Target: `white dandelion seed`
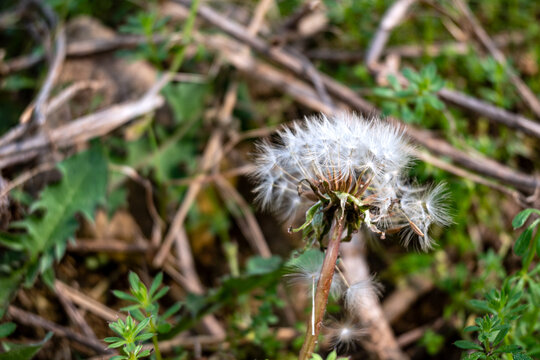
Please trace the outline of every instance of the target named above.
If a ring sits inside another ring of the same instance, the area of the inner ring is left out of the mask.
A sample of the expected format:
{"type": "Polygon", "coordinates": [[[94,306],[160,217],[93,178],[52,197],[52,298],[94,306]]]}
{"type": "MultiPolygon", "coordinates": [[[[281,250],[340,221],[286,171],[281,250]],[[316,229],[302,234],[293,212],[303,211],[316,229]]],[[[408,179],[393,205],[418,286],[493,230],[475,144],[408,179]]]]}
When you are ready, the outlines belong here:
{"type": "Polygon", "coordinates": [[[359,339],[367,334],[367,330],[363,328],[359,327],[358,323],[355,322],[348,318],[343,320],[338,320],[332,319],[326,322],[324,326],[325,333],[329,341],[329,346],[334,349],[339,353],[349,353],[357,347],[359,339]]]}
{"type": "Polygon", "coordinates": [[[433,241],[428,235],[430,227],[434,224],[445,226],[451,222],[445,202],[447,198],[442,185],[429,189],[409,185],[405,175],[411,160],[411,148],[400,128],[377,118],[366,119],[353,114],[339,113],[333,116],[306,117],[303,122],[297,122],[278,131],[276,142],[260,142],[255,160],[256,168],[251,177],[258,183],[255,189],[257,202],[265,209],[272,210],[282,221],[291,221],[300,211],[304,211],[318,202],[328,202],[338,194],[347,194],[349,202],[352,197],[357,215],[369,229],[384,239],[386,232],[393,233],[404,230],[404,244],[408,245],[414,238],[418,238],[420,247],[424,250],[431,248],[433,241]],[[360,211],[357,206],[364,206],[360,211]]]}
{"type": "Polygon", "coordinates": [[[360,310],[368,307],[381,296],[382,290],[382,285],[375,281],[373,277],[360,281],[349,286],[345,293],[344,298],[345,307],[349,314],[353,317],[360,312],[360,310]]]}

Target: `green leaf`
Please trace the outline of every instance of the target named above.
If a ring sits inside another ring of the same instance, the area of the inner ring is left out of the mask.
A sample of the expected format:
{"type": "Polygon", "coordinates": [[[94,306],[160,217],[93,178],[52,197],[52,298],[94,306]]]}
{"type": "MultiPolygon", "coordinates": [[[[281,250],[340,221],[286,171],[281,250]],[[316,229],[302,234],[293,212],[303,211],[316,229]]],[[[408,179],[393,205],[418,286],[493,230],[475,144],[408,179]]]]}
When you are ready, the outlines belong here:
{"type": "Polygon", "coordinates": [[[8,322],[10,323],[6,323],[0,324],[0,338],[3,338],[8,336],[15,331],[16,327],[16,324],[14,323],[8,322]]]}
{"type": "Polygon", "coordinates": [[[486,359],[486,355],[484,353],[480,352],[476,352],[469,354],[464,357],[463,356],[463,360],[473,360],[486,359]]]}
{"type": "Polygon", "coordinates": [[[488,303],[486,301],[482,300],[473,299],[468,302],[472,305],[472,306],[480,310],[486,311],[487,312],[491,312],[492,310],[488,303]]]}
{"type": "Polygon", "coordinates": [[[374,89],[373,90],[373,95],[384,98],[393,98],[395,97],[395,93],[393,90],[386,88],[376,88],[374,89]]]}
{"type": "Polygon", "coordinates": [[[473,326],[467,326],[463,331],[467,332],[474,331],[479,331],[480,329],[480,327],[475,325],[471,325],[473,326]]]}
{"type": "Polygon", "coordinates": [[[337,356],[337,354],[335,350],[333,350],[329,355],[328,353],[327,360],[336,360],[337,356]]]}
{"type": "Polygon", "coordinates": [[[114,290],[112,291],[115,296],[123,300],[131,301],[133,302],[137,302],[137,299],[131,295],[128,294],[124,292],[118,290],[114,290]]]}
{"type": "Polygon", "coordinates": [[[467,340],[459,340],[455,342],[454,341],[454,345],[462,349],[467,349],[467,350],[471,349],[478,350],[483,350],[483,347],[478,344],[475,343],[467,340]]]}
{"type": "Polygon", "coordinates": [[[422,80],[421,76],[410,68],[405,68],[402,72],[405,78],[412,82],[421,82],[422,80]]]}
{"type": "MultiPolygon", "coordinates": [[[[96,206],[105,198],[107,179],[107,162],[101,150],[97,148],[92,149],[69,158],[58,165],[63,177],[60,182],[48,186],[41,192],[40,199],[31,205],[31,209],[34,213],[23,220],[15,223],[13,227],[27,231],[8,235],[4,234],[0,235],[3,244],[11,248],[14,242],[18,240],[18,245],[13,247],[25,252],[29,259],[24,266],[25,284],[30,286],[38,274],[50,268],[56,255],[57,258],[64,253],[66,242],[74,233],[79,226],[75,216],[78,212],[91,219],[96,206]],[[36,215],[36,211],[43,215],[36,215]]],[[[11,292],[3,289],[0,300],[5,301],[11,292]]],[[[10,284],[10,289],[14,288],[14,284],[10,284]]]]}
{"type": "Polygon", "coordinates": [[[512,225],[514,229],[516,229],[522,227],[525,223],[531,214],[534,213],[540,214],[540,211],[536,209],[529,208],[522,211],[516,215],[512,222],[512,225]]]}
{"type": "Polygon", "coordinates": [[[510,325],[503,325],[499,331],[496,337],[493,342],[494,345],[498,345],[504,338],[510,329],[510,325]]]}
{"type": "Polygon", "coordinates": [[[523,257],[526,254],[529,247],[530,242],[532,238],[533,230],[531,227],[529,227],[523,231],[519,236],[515,243],[514,247],[514,251],[516,255],[523,257]]]}
{"type": "Polygon", "coordinates": [[[195,119],[200,118],[205,108],[204,103],[205,97],[209,90],[208,84],[185,83],[170,84],[164,88],[163,92],[167,100],[173,111],[174,116],[177,123],[181,123],[195,119]]]}
{"type": "Polygon", "coordinates": [[[18,345],[11,348],[7,351],[3,353],[0,353],[0,360],[29,360],[33,358],[39,351],[46,342],[52,337],[53,333],[48,333],[43,340],[38,343],[29,345],[18,345]]]}
{"type": "Polygon", "coordinates": [[[510,345],[505,345],[500,347],[493,351],[493,353],[513,353],[521,350],[521,349],[518,345],[512,344],[510,345]]]}
{"type": "Polygon", "coordinates": [[[163,273],[161,272],[157,274],[151,285],[149,292],[150,296],[154,296],[153,295],[157,290],[161,284],[162,282],[163,277],[163,273]]]}
{"type": "Polygon", "coordinates": [[[78,213],[84,214],[87,218],[92,219],[94,210],[97,204],[105,198],[107,179],[107,162],[101,151],[95,148],[86,152],[78,154],[62,162],[57,166],[63,175],[60,183],[49,186],[42,191],[40,199],[31,205],[32,211],[40,210],[46,212],[43,217],[32,216],[16,224],[17,227],[26,229],[29,235],[23,238],[26,242],[26,249],[32,255],[36,256],[58,244],[65,242],[68,237],[72,236],[78,225],[74,215],[78,213]]]}
{"type": "Polygon", "coordinates": [[[246,267],[246,275],[260,275],[275,271],[282,265],[282,259],[278,255],[274,255],[269,258],[265,258],[260,256],[254,256],[248,259],[246,267]]]}
{"type": "Polygon", "coordinates": [[[524,353],[513,353],[512,355],[514,360],[532,360],[534,359],[524,353]]]}

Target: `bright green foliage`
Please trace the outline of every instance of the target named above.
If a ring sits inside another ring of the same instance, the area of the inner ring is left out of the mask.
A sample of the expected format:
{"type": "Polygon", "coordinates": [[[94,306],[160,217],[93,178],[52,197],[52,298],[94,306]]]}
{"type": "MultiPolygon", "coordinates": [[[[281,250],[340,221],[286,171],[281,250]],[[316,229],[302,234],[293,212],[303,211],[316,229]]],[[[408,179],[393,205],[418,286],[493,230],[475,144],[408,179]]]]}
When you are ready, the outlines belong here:
{"type": "Polygon", "coordinates": [[[92,220],[95,207],[105,199],[107,180],[107,162],[100,149],[94,148],[83,153],[75,155],[59,164],[58,168],[62,174],[62,179],[59,183],[48,186],[41,193],[40,198],[30,206],[31,214],[23,220],[12,225],[16,229],[24,232],[0,234],[0,243],[12,250],[6,254],[3,265],[9,268],[19,264],[18,269],[5,275],[0,272],[0,283],[6,291],[2,291],[0,298],[0,304],[4,303],[24,276],[27,285],[32,284],[38,274],[45,274],[44,279],[50,284],[54,281],[51,267],[54,261],[61,259],[65,251],[67,240],[74,234],[78,227],[78,222],[74,215],[79,213],[92,220]]]}
{"type": "Polygon", "coordinates": [[[109,348],[116,348],[123,347],[122,351],[126,354],[113,357],[116,360],[133,360],[142,358],[150,355],[150,350],[143,350],[141,343],[151,338],[155,335],[147,331],[151,318],[145,318],[138,325],[131,316],[128,316],[125,322],[121,319],[109,325],[112,330],[117,333],[120,337],[110,337],[103,339],[109,343],[109,348]]]}
{"type": "Polygon", "coordinates": [[[153,281],[149,290],[133,271],[129,274],[130,294],[116,290],[112,292],[119,298],[134,303],[121,309],[130,313],[125,323],[120,320],[116,323],[110,325],[113,330],[122,336],[122,339],[114,338],[106,338],[105,341],[113,343],[109,347],[114,348],[122,346],[127,357],[116,357],[117,360],[123,359],[130,360],[137,359],[150,355],[147,350],[142,351],[142,347],[141,343],[152,338],[157,359],[160,360],[161,356],[158,345],[157,334],[164,334],[170,332],[171,326],[166,320],[180,310],[180,303],[173,305],[163,314],[159,315],[159,307],[158,300],[168,292],[169,288],[167,286],[160,288],[164,274],[159,273],[153,281]],[[135,326],[131,314],[141,323],[135,326]]]}
{"type": "Polygon", "coordinates": [[[426,350],[429,355],[435,355],[439,353],[442,348],[444,344],[444,338],[442,335],[438,334],[431,330],[425,332],[420,341],[420,344],[424,346],[426,350]]]}
{"type": "MultiPolygon", "coordinates": [[[[39,351],[48,340],[52,337],[53,333],[48,333],[43,340],[37,343],[33,344],[17,344],[5,342],[1,343],[3,350],[6,352],[0,353],[0,360],[29,360],[33,358],[39,351]]],[[[8,336],[15,330],[16,326],[14,323],[4,323],[0,325],[0,339],[8,336]]],[[[3,314],[3,311],[0,309],[0,318],[3,314]]]]}
{"type": "Polygon", "coordinates": [[[149,290],[134,272],[130,272],[129,279],[131,294],[129,294],[116,290],[113,291],[114,295],[121,299],[134,303],[121,309],[130,313],[138,320],[141,321],[146,318],[150,318],[149,327],[150,331],[157,333],[167,333],[170,329],[170,325],[166,320],[177,312],[180,308],[181,303],[177,303],[169,308],[164,314],[160,315],[158,300],[164,296],[170,290],[167,286],[160,288],[164,274],[159,273],[151,284],[149,290]]]}
{"type": "Polygon", "coordinates": [[[390,84],[390,88],[374,88],[374,94],[384,99],[382,106],[384,111],[388,114],[397,116],[407,122],[412,123],[422,124],[427,110],[433,110],[439,112],[445,109],[445,105],[438,98],[436,93],[444,87],[445,83],[443,79],[437,75],[435,64],[429,64],[418,73],[409,68],[405,68],[402,73],[409,83],[404,89],[395,76],[389,76],[388,80],[390,84]]]}
{"type": "MultiPolygon", "coordinates": [[[[488,314],[475,319],[475,325],[469,326],[464,329],[465,332],[476,332],[478,341],[460,340],[454,344],[460,348],[474,351],[466,355],[465,359],[502,359],[504,354],[512,354],[513,358],[527,360],[534,356],[540,355],[540,346],[537,341],[540,336],[540,314],[538,310],[540,303],[540,264],[530,270],[535,253],[536,244],[539,240],[540,236],[537,228],[540,221],[537,219],[522,233],[516,242],[514,250],[517,255],[524,257],[521,271],[505,280],[500,289],[493,289],[484,294],[485,300],[470,300],[470,305],[488,314]],[[535,230],[537,235],[533,238],[535,230]]],[[[513,221],[514,228],[522,227],[533,213],[540,213],[534,209],[527,209],[518,214],[513,221]]]]}
{"type": "MultiPolygon", "coordinates": [[[[326,358],[326,360],[346,360],[349,358],[343,357],[339,357],[338,359],[337,354],[335,350],[328,354],[328,355],[326,358]]],[[[324,360],[321,356],[315,353],[313,354],[312,355],[311,360],[324,360]]]]}

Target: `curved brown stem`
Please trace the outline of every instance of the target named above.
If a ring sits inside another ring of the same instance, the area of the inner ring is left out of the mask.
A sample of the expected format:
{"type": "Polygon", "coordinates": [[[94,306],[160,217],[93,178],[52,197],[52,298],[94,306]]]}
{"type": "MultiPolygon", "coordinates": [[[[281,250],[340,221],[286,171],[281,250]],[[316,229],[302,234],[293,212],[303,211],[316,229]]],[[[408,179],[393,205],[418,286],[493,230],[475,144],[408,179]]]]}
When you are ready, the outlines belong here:
{"type": "Polygon", "coordinates": [[[337,218],[331,235],[319,278],[313,302],[312,317],[308,320],[305,341],[303,345],[299,356],[299,360],[309,360],[315,348],[326,309],[329,293],[331,288],[334,271],[339,251],[340,243],[344,229],[345,220],[342,218],[337,218]]]}

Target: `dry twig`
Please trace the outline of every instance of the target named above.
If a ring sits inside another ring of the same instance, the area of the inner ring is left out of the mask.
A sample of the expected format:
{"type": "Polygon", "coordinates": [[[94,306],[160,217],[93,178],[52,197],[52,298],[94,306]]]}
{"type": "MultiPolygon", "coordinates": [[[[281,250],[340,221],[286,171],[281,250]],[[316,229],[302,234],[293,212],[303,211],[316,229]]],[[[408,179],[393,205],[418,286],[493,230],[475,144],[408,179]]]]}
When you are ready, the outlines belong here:
{"type": "Polygon", "coordinates": [[[28,326],[35,327],[49,331],[51,331],[58,336],[74,341],[94,351],[99,354],[109,354],[112,352],[107,349],[104,343],[87,338],[87,337],[74,332],[70,329],[59,325],[34,314],[20,309],[14,306],[8,306],[8,313],[11,318],[20,323],[28,326]]]}
{"type": "Polygon", "coordinates": [[[509,65],[503,53],[498,48],[494,41],[492,40],[471,11],[467,4],[462,0],[453,0],[455,6],[459,9],[471,26],[475,35],[497,62],[504,66],[505,71],[525,102],[537,117],[540,117],[540,101],[527,85],[509,65]]]}
{"type": "MultiPolygon", "coordinates": [[[[436,154],[449,157],[456,163],[466,168],[504,182],[523,191],[532,192],[540,184],[535,177],[520,173],[493,160],[485,158],[475,158],[455,148],[447,142],[436,138],[428,131],[402,125],[408,134],[417,142],[436,154]]],[[[198,14],[203,18],[223,31],[243,43],[248,45],[253,49],[290,70],[300,76],[306,76],[303,70],[302,62],[281,49],[269,47],[262,39],[247,34],[244,27],[223,16],[206,6],[200,6],[198,14]]],[[[372,115],[380,113],[372,104],[358,96],[355,92],[322,73],[321,78],[329,93],[345,103],[353,110],[372,115]]],[[[190,5],[190,0],[174,0],[185,7],[190,5]]],[[[396,122],[396,119],[388,119],[396,122]]]]}

